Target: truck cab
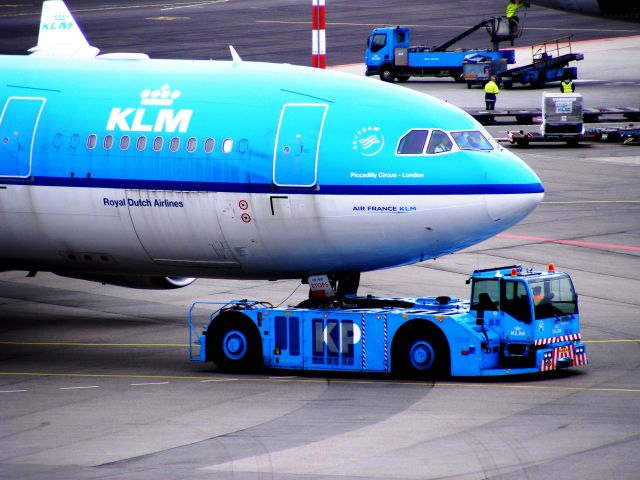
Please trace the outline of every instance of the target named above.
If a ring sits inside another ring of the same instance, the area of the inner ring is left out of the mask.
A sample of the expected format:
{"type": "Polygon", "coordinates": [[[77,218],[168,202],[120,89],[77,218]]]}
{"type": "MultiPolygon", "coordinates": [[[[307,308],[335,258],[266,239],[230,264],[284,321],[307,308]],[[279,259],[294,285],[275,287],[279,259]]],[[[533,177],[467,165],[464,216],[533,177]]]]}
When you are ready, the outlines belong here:
{"type": "Polygon", "coordinates": [[[365,63],[367,67],[366,76],[380,74],[382,79],[386,81],[391,81],[395,78],[394,69],[389,67],[396,64],[396,49],[400,57],[406,57],[409,46],[410,32],[408,27],[389,27],[377,28],[373,30],[368,40],[365,55],[365,63]]]}

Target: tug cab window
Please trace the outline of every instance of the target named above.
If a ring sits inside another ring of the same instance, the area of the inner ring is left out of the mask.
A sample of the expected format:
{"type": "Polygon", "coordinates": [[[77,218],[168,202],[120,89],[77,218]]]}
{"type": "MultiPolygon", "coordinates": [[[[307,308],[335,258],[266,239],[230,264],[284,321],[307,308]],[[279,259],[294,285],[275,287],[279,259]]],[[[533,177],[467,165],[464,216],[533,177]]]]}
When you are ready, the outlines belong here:
{"type": "Polygon", "coordinates": [[[423,153],[425,144],[429,131],[427,130],[412,130],[402,137],[398,145],[397,154],[402,155],[419,155],[423,153]]]}
{"type": "Polygon", "coordinates": [[[536,319],[541,319],[554,317],[558,315],[572,315],[578,313],[576,293],[568,276],[561,275],[540,279],[533,279],[528,282],[533,297],[534,309],[534,314],[536,319]]]}
{"type": "Polygon", "coordinates": [[[474,281],[473,285],[471,309],[478,311],[502,311],[520,321],[527,323],[531,323],[531,305],[527,289],[525,283],[521,281],[514,281],[502,279],[483,279],[474,281]]]}
{"type": "Polygon", "coordinates": [[[499,288],[499,281],[496,279],[488,279],[484,280],[474,280],[473,285],[471,310],[493,311],[499,310],[498,309],[500,295],[499,288]]]}
{"type": "Polygon", "coordinates": [[[447,152],[451,150],[453,146],[452,142],[448,135],[444,132],[440,130],[434,130],[431,135],[427,149],[427,154],[434,154],[447,152]]]}
{"type": "Polygon", "coordinates": [[[463,131],[459,132],[452,132],[451,135],[458,146],[459,150],[483,150],[488,151],[493,150],[493,147],[489,141],[484,137],[480,131],[463,131]]]}
{"type": "Polygon", "coordinates": [[[530,323],[532,319],[531,316],[531,304],[525,283],[521,281],[507,281],[505,280],[501,282],[501,310],[510,315],[516,319],[525,323],[530,323]]]}

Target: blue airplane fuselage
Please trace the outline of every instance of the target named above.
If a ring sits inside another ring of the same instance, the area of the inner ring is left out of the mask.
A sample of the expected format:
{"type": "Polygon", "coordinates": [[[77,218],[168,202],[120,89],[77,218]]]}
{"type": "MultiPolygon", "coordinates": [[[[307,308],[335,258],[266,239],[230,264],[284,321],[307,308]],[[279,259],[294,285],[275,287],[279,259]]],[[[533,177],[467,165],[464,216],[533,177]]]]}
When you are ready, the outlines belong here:
{"type": "Polygon", "coordinates": [[[515,224],[534,209],[544,193],[540,180],[524,162],[495,143],[477,122],[454,106],[410,90],[369,79],[302,67],[244,62],[156,60],[64,59],[0,56],[3,80],[0,93],[0,268],[46,270],[76,274],[185,275],[207,277],[294,278],[316,273],[366,271],[434,258],[480,242],[515,224]],[[450,145],[446,152],[426,152],[436,129],[445,133],[450,145]],[[487,139],[483,146],[467,149],[457,140],[466,131],[487,139]],[[421,145],[412,151],[407,139],[419,139],[425,131],[421,145]]]}

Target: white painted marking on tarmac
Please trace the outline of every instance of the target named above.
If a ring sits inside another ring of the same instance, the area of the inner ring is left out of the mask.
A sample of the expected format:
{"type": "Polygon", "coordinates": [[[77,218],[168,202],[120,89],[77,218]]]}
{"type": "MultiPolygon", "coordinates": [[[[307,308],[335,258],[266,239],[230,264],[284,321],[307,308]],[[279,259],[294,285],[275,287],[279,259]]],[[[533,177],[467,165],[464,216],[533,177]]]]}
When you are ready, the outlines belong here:
{"type": "Polygon", "coordinates": [[[153,382],[139,383],[135,383],[129,385],[131,386],[138,386],[157,385],[165,385],[169,383],[170,382],[166,381],[164,382],[153,382]]]}
{"type": "Polygon", "coordinates": [[[240,379],[236,378],[230,378],[228,379],[217,379],[201,380],[200,383],[223,382],[232,381],[237,381],[240,379]]]}
{"type": "Polygon", "coordinates": [[[73,390],[88,389],[99,388],[99,386],[92,385],[94,386],[86,386],[68,387],[62,387],[58,389],[60,390],[73,390]]]}
{"type": "Polygon", "coordinates": [[[26,392],[29,390],[24,390],[25,389],[21,390],[12,390],[0,391],[0,393],[15,393],[26,392]]]}
{"type": "Polygon", "coordinates": [[[214,1],[203,2],[186,5],[185,5],[170,7],[161,8],[160,10],[163,11],[176,10],[180,9],[197,7],[206,6],[218,3],[223,3],[229,0],[212,0],[214,1]]]}

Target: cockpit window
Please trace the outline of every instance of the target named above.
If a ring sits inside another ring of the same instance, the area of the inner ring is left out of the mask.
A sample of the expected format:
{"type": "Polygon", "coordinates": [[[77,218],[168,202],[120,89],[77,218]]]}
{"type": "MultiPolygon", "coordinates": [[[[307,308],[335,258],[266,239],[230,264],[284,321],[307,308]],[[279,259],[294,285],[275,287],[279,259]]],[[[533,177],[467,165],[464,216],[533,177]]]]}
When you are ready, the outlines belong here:
{"type": "Polygon", "coordinates": [[[493,146],[489,142],[479,131],[463,131],[461,132],[452,132],[451,134],[458,147],[462,150],[493,150],[493,146]]]}
{"type": "Polygon", "coordinates": [[[403,137],[401,139],[398,146],[397,153],[403,155],[418,155],[423,153],[425,144],[428,134],[428,130],[412,130],[403,137]]]}
{"type": "Polygon", "coordinates": [[[434,154],[446,152],[451,151],[453,144],[451,140],[446,133],[440,130],[434,130],[431,135],[428,146],[427,150],[427,154],[434,154]]]}

